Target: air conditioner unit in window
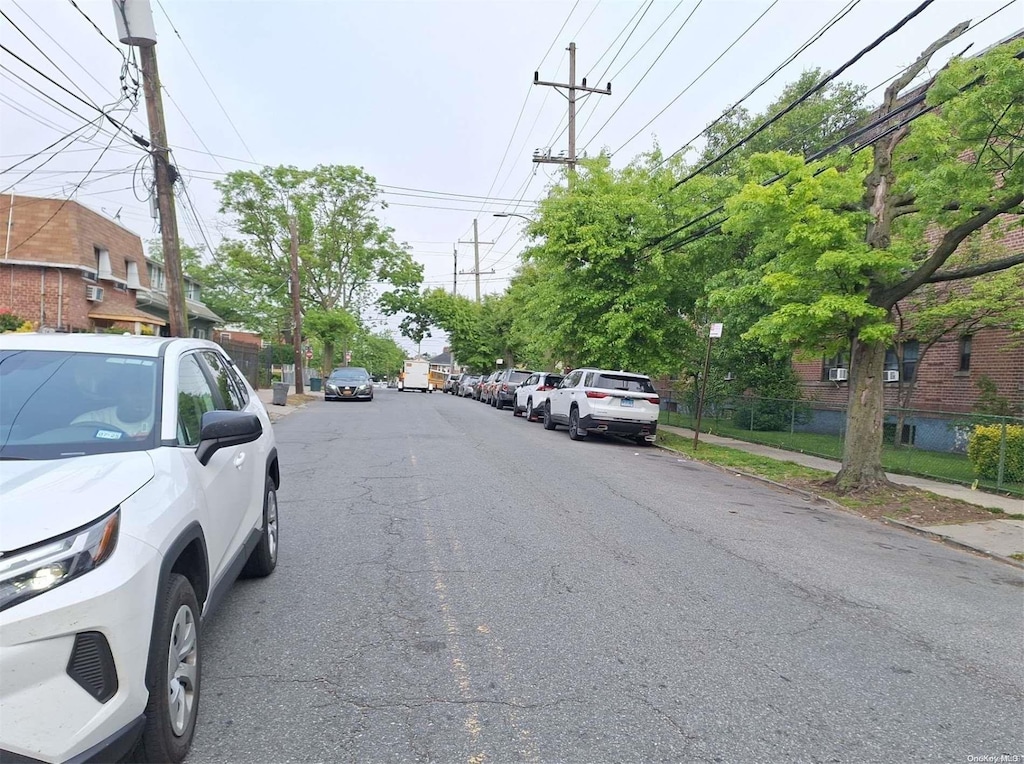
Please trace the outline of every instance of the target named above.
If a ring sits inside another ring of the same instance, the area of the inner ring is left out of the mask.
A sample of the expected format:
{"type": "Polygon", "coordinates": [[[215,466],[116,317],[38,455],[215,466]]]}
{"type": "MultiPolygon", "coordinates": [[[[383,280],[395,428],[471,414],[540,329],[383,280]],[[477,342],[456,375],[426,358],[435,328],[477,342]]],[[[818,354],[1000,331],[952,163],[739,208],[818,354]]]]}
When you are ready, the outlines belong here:
{"type": "Polygon", "coordinates": [[[889,382],[899,382],[899,370],[884,370],[883,375],[883,381],[888,383],[889,382]]]}
{"type": "Polygon", "coordinates": [[[829,380],[835,382],[848,381],[848,369],[842,368],[831,368],[829,371],[829,380]]]}
{"type": "Polygon", "coordinates": [[[86,285],[86,300],[97,302],[102,302],[104,298],[104,288],[102,287],[91,285],[86,285]]]}

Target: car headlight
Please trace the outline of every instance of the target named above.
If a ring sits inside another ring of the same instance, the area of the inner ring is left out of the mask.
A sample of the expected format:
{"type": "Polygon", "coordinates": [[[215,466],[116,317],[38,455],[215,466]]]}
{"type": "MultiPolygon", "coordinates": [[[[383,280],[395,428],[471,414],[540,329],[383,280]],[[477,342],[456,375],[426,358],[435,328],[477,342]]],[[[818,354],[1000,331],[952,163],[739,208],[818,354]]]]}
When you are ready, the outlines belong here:
{"type": "Polygon", "coordinates": [[[368,389],[369,386],[365,384],[360,384],[357,389],[360,390],[364,390],[368,389]]]}
{"type": "Polygon", "coordinates": [[[14,553],[0,556],[0,610],[6,609],[63,584],[95,568],[107,560],[116,548],[119,532],[120,507],[88,526],[63,536],[14,553]]]}

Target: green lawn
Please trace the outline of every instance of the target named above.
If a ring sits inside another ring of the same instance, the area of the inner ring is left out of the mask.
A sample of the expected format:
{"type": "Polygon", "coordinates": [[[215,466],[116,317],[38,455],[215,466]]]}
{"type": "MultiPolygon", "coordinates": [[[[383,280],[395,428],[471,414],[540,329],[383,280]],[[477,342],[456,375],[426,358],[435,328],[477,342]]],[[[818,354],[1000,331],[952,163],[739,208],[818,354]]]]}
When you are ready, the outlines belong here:
{"type": "MultiPolygon", "coordinates": [[[[882,461],[886,470],[893,473],[920,476],[955,483],[971,485],[976,479],[971,465],[965,454],[926,451],[908,447],[896,448],[888,444],[883,447],[882,461]]],[[[843,444],[838,436],[813,433],[778,431],[753,431],[736,426],[729,420],[703,419],[701,425],[701,431],[739,440],[777,447],[783,449],[838,460],[842,458],[843,444]]],[[[659,417],[662,424],[693,428],[693,420],[689,415],[663,411],[659,417]]],[[[1001,491],[1016,495],[1024,495],[1024,484],[1004,482],[1001,491]]],[[[978,483],[979,488],[996,491],[996,480],[980,479],[978,483]]]]}

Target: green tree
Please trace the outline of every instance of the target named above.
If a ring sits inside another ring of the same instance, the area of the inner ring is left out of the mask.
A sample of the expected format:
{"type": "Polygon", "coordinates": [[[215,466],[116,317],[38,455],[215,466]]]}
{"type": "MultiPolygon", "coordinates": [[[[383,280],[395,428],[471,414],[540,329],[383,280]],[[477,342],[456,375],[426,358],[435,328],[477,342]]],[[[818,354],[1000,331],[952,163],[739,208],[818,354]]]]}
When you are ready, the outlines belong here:
{"type": "MultiPolygon", "coordinates": [[[[317,338],[322,344],[324,348],[338,346],[348,347],[359,328],[358,320],[346,310],[339,308],[327,310],[320,308],[313,308],[306,311],[303,317],[303,333],[317,338]]],[[[325,351],[321,359],[323,375],[329,374],[333,366],[333,358],[325,351]]]]}
{"type": "MultiPolygon", "coordinates": [[[[752,157],[743,190],[728,202],[725,232],[755,240],[745,279],[724,292],[719,299],[756,298],[772,310],[755,324],[749,334],[769,343],[830,351],[851,347],[851,377],[843,465],[834,482],[839,490],[867,489],[886,481],[881,464],[884,358],[896,334],[894,307],[928,284],[958,282],[1024,264],[1024,253],[1008,253],[1002,243],[1007,230],[1018,225],[1024,186],[1024,98],[1024,65],[1017,56],[1024,44],[1016,40],[975,59],[953,61],[928,88],[927,104],[935,110],[875,141],[872,155],[840,156],[827,166],[807,167],[801,158],[778,153],[752,157]],[[760,181],[781,171],[787,174],[781,182],[764,187],[760,181]],[[980,260],[971,242],[984,243],[980,260]]],[[[893,110],[902,91],[922,69],[937,49],[963,31],[960,26],[930,48],[886,90],[882,112],[893,110]]]]}
{"type": "MultiPolygon", "coordinates": [[[[870,111],[863,104],[866,88],[849,82],[832,82],[788,114],[754,137],[725,159],[715,164],[709,171],[714,174],[725,175],[733,173],[744,160],[755,154],[779,150],[804,156],[808,156],[841,140],[855,124],[864,119],[870,111]]],[[[820,68],[804,70],[798,79],[788,84],[776,99],[760,113],[752,114],[743,106],[731,111],[706,132],[706,142],[698,163],[710,161],[771,117],[783,109],[824,78],[825,74],[820,68]]]]}
{"type": "MultiPolygon", "coordinates": [[[[235,171],[216,184],[221,194],[221,211],[233,215],[244,245],[226,251],[230,269],[241,276],[240,287],[272,298],[275,303],[285,308],[290,297],[287,286],[290,269],[290,223],[294,218],[298,232],[301,294],[304,310],[314,308],[328,312],[341,309],[356,317],[380,298],[375,289],[377,282],[390,285],[383,297],[416,289],[422,281],[422,267],[393,239],[393,231],[379,222],[376,212],[386,206],[380,199],[375,179],[360,168],[336,165],[319,165],[310,171],[284,166],[253,171],[235,171]]],[[[324,341],[324,365],[332,367],[335,341],[324,341]]]]}

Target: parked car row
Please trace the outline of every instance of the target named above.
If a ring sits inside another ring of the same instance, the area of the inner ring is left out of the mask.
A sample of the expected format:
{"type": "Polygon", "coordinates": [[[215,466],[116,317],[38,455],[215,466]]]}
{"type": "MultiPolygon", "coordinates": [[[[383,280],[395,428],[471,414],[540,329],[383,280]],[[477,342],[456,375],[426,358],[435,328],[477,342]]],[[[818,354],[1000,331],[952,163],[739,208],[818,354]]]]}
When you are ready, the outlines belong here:
{"type": "Polygon", "coordinates": [[[565,375],[513,368],[497,371],[483,377],[471,374],[451,375],[445,391],[461,397],[469,397],[498,409],[509,408],[515,417],[524,416],[527,421],[543,421],[545,429],[553,430],[560,426],[567,426],[571,440],[582,440],[592,433],[607,433],[632,438],[640,445],[649,445],[655,441],[660,408],[660,399],[649,377],[624,371],[585,368],[572,370],[565,375]]]}

